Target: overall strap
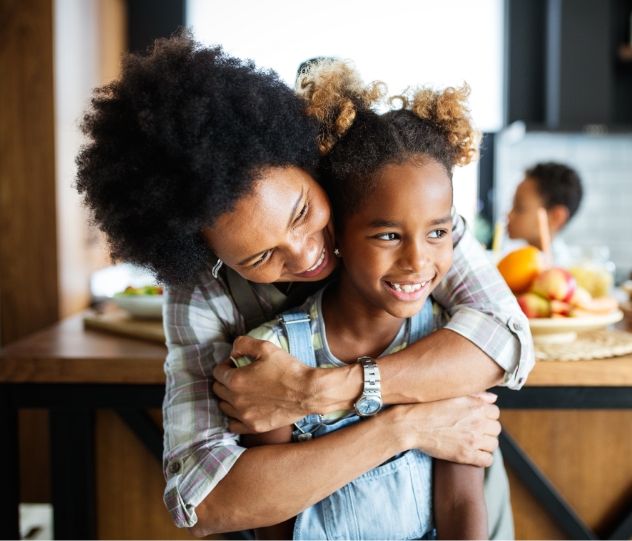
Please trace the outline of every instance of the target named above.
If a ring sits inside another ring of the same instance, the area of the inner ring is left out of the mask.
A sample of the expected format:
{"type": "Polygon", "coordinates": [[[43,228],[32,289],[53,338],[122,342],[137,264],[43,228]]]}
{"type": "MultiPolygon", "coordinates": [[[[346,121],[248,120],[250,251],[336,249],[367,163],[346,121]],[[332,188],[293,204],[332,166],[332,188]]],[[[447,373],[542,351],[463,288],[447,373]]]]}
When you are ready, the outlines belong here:
{"type": "Polygon", "coordinates": [[[232,296],[239,311],[242,315],[244,319],[247,332],[265,323],[268,319],[260,305],[251,287],[249,282],[230,267],[226,267],[226,273],[228,285],[232,296]]]}
{"type": "Polygon", "coordinates": [[[289,353],[308,366],[312,367],[316,367],[316,361],[312,338],[311,328],[309,323],[310,319],[307,313],[298,308],[294,308],[283,313],[279,318],[287,336],[289,343],[289,353]]]}
{"type": "MultiPolygon", "coordinates": [[[[310,319],[307,313],[298,308],[293,308],[283,313],[279,318],[288,339],[289,345],[289,353],[308,366],[312,367],[316,367],[316,361],[312,338],[311,328],[309,323],[310,319]]],[[[322,416],[315,414],[310,414],[294,424],[301,433],[298,437],[298,441],[304,441],[312,438],[311,432],[306,433],[302,428],[309,424],[315,424],[322,427],[322,416]]]]}
{"type": "Polygon", "coordinates": [[[409,344],[413,343],[426,336],[434,330],[433,319],[433,301],[429,296],[420,311],[411,318],[410,323],[410,337],[409,344]]]}

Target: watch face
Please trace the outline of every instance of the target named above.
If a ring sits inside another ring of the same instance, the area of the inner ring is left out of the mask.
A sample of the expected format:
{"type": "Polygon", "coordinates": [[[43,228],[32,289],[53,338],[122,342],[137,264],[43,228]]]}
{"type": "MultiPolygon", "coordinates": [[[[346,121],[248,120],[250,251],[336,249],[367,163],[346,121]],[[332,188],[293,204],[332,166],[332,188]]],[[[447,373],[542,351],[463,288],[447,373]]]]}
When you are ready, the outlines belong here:
{"type": "Polygon", "coordinates": [[[357,403],[356,407],[360,415],[371,415],[375,413],[380,409],[381,405],[379,401],[369,398],[363,398],[357,403]]]}

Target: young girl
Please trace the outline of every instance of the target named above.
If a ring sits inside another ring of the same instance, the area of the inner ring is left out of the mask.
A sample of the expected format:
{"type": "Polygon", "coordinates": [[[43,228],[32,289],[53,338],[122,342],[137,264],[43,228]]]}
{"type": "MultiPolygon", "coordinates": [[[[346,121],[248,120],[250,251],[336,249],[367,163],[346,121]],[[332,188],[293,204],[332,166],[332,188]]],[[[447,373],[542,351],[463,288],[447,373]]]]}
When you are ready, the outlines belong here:
{"type": "MultiPolygon", "coordinates": [[[[242,437],[242,444],[249,446],[309,440],[376,414],[380,410],[379,374],[372,358],[393,353],[446,324],[446,315],[428,296],[448,272],[452,262],[452,168],[469,163],[477,154],[478,135],[471,123],[465,102],[469,89],[421,90],[399,98],[403,106],[380,116],[371,107],[383,96],[383,84],[363,85],[357,74],[346,63],[326,61],[311,67],[299,82],[310,113],[321,122],[320,147],[324,156],[321,180],[331,200],[336,220],[336,254],[340,259],[339,279],[312,296],[300,308],[286,312],[275,322],[268,323],[250,333],[253,337],[269,340],[311,366],[330,368],[361,361],[365,369],[365,392],[353,410],[309,416],[292,426],[259,435],[242,437]]],[[[433,460],[420,451],[410,450],[375,468],[285,523],[256,531],[259,539],[413,539],[433,536],[435,528],[440,539],[482,539],[488,536],[482,469],[433,460]]],[[[237,366],[250,364],[249,358],[235,359],[237,366]]],[[[353,456],[335,456],[335,460],[354,460],[353,456]]]]}

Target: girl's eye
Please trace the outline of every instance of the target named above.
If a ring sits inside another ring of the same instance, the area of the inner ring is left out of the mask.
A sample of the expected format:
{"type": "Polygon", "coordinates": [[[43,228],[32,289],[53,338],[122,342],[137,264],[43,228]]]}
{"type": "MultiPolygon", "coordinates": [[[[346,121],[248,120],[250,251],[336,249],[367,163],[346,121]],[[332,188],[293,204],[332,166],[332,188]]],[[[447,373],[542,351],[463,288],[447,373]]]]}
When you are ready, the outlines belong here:
{"type": "Polygon", "coordinates": [[[271,253],[273,251],[269,250],[265,252],[264,252],[260,258],[256,262],[251,265],[250,264],[250,268],[255,268],[262,264],[268,257],[271,253]]]}
{"type": "Polygon", "coordinates": [[[439,230],[434,230],[430,232],[429,237],[432,238],[439,239],[444,237],[447,233],[447,231],[442,229],[437,229],[439,230]]]}
{"type": "Polygon", "coordinates": [[[377,235],[374,238],[381,240],[385,240],[389,241],[396,240],[398,239],[398,235],[394,233],[385,233],[377,235]]]}

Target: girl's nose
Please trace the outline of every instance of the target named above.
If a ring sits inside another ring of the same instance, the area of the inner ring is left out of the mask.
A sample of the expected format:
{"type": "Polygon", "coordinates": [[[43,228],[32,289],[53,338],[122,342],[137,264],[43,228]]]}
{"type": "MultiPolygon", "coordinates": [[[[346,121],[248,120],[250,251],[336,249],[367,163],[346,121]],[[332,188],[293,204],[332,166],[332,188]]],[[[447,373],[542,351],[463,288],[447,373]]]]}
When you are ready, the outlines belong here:
{"type": "Polygon", "coordinates": [[[399,263],[400,269],[408,272],[415,273],[420,272],[428,266],[430,262],[429,256],[428,255],[419,242],[410,242],[406,248],[399,263]]]}

